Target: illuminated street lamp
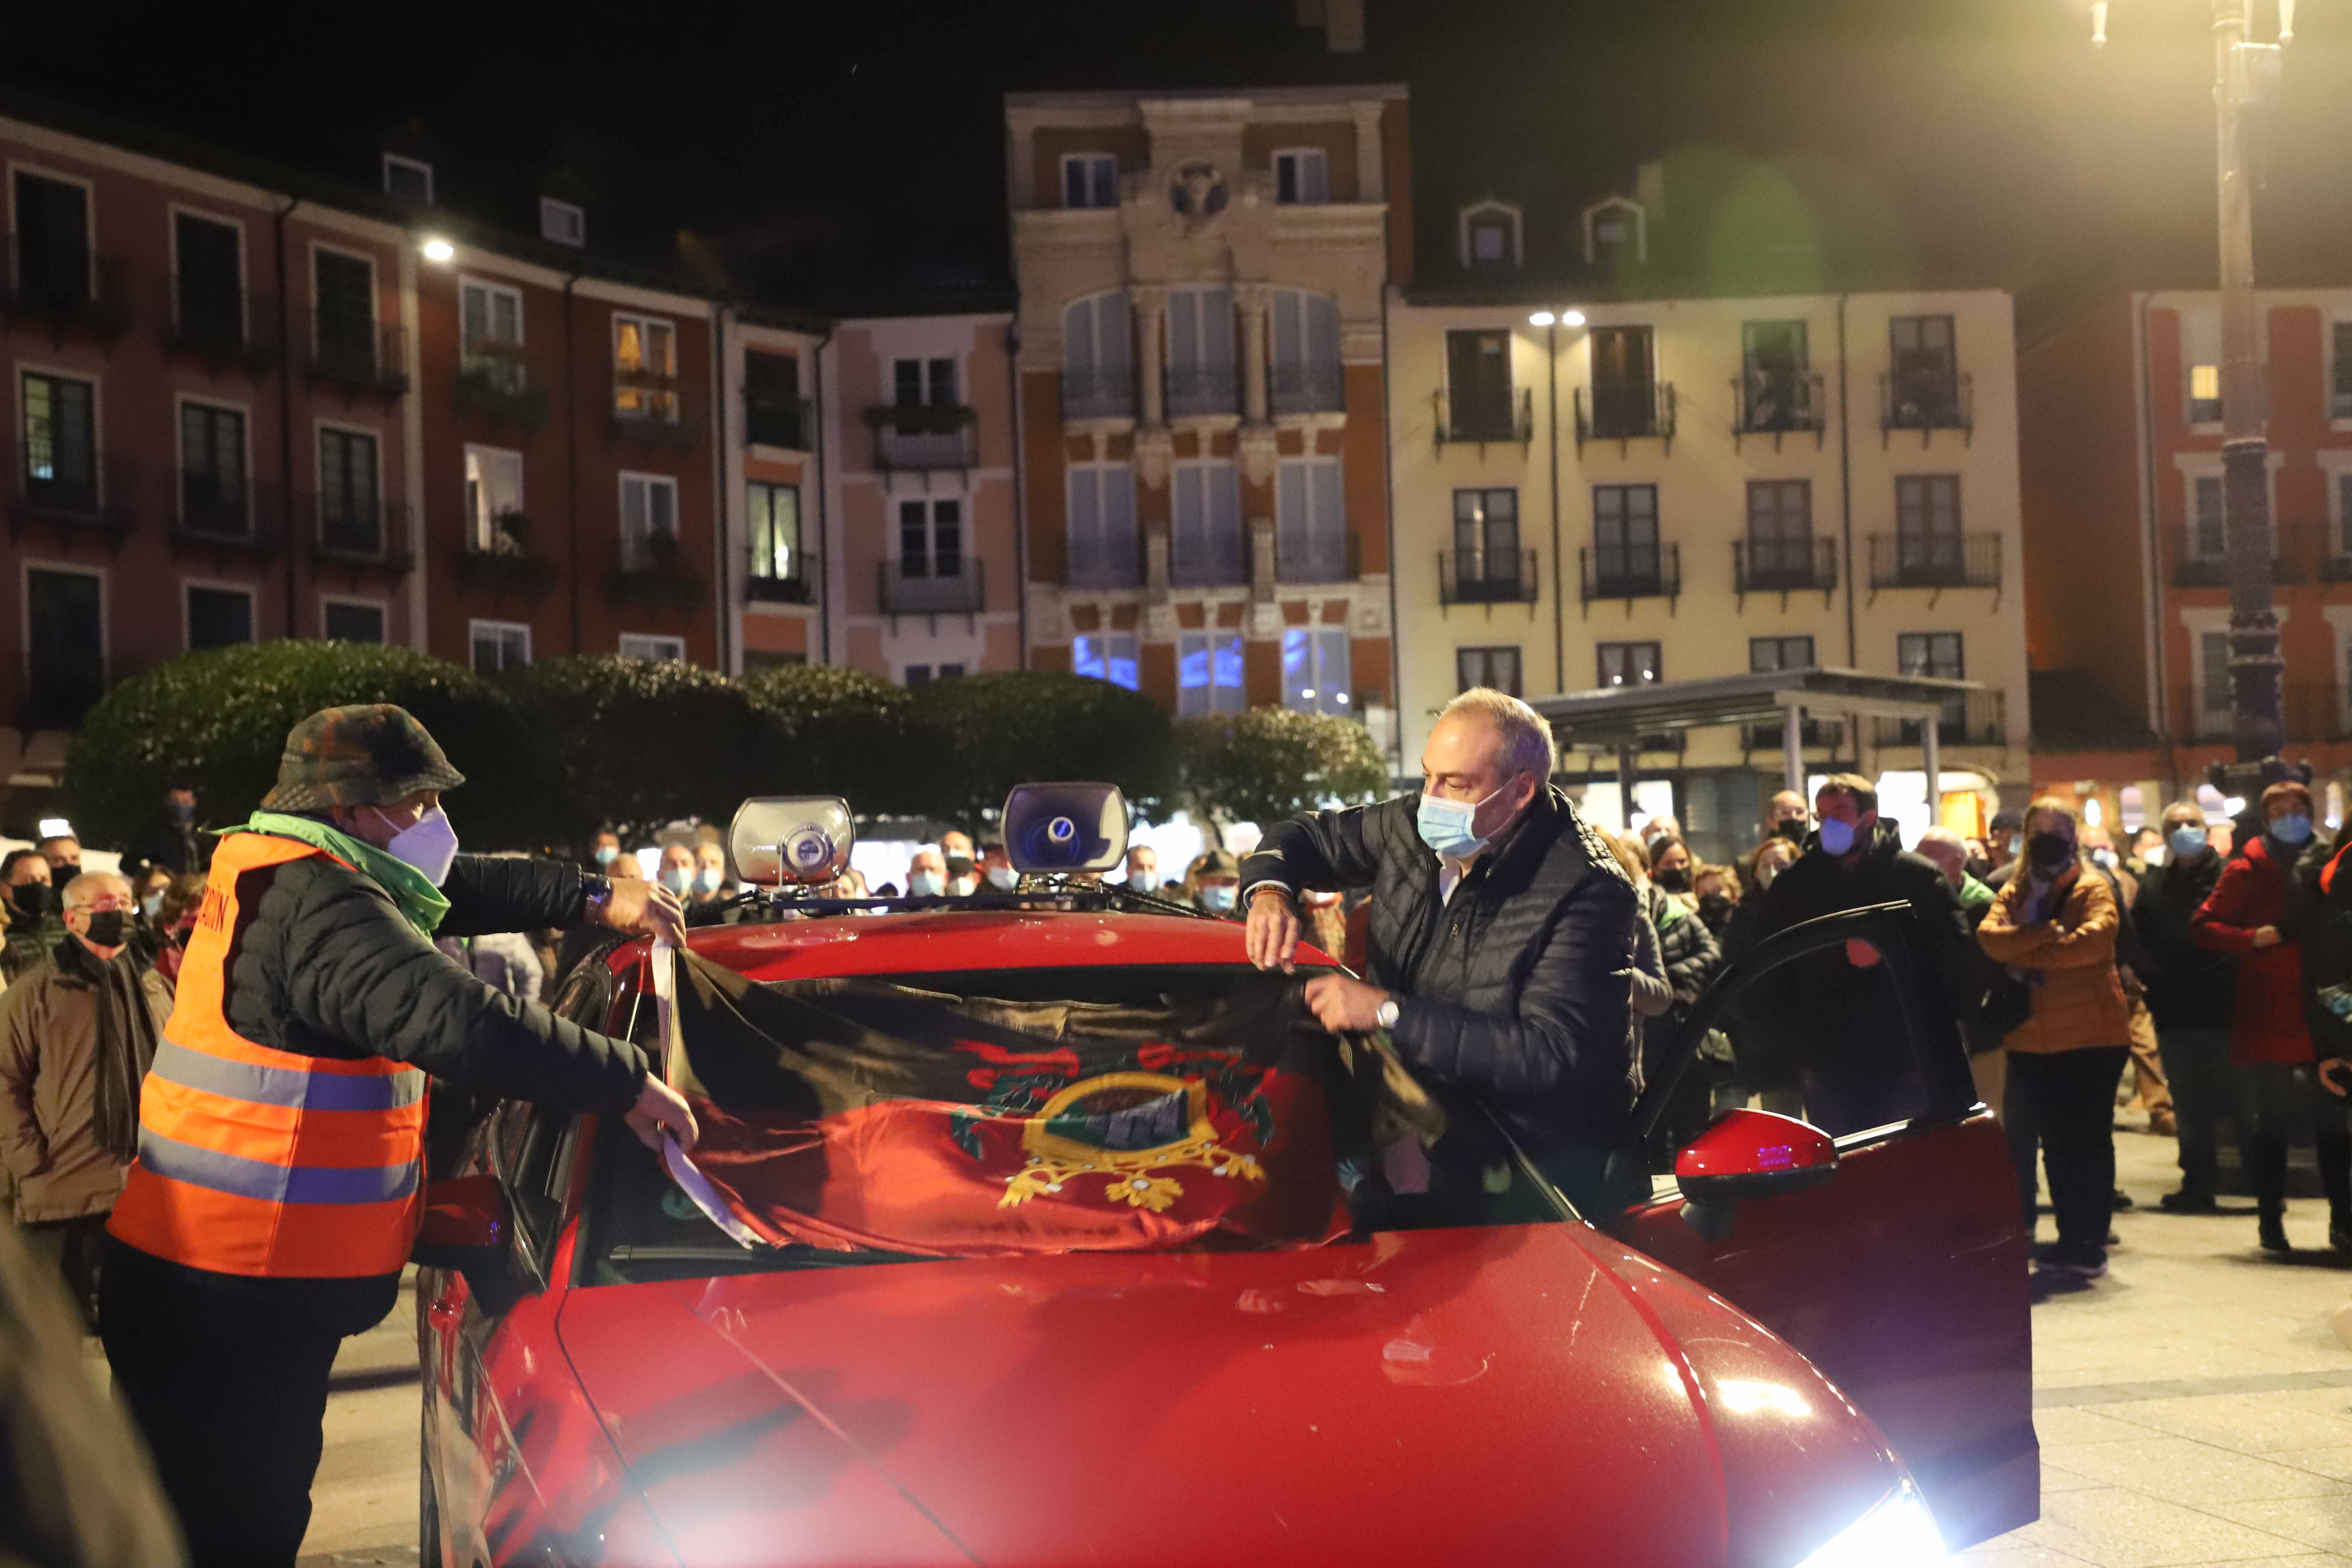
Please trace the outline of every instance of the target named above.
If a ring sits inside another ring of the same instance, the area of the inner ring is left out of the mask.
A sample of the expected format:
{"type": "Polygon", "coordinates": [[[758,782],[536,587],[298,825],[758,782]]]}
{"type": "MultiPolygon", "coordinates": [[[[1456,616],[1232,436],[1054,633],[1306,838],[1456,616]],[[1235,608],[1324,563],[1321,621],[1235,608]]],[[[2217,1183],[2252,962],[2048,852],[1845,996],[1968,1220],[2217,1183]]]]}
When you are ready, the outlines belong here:
{"type": "Polygon", "coordinates": [[[446,265],[453,260],[456,253],[454,245],[448,239],[436,236],[424,238],[419,250],[425,260],[437,265],[446,265]]]}
{"type": "MultiPolygon", "coordinates": [[[[2231,602],[2230,639],[2235,765],[2215,765],[2210,781],[2223,795],[2258,798],[2263,785],[2286,775],[2276,754],[2283,739],[2281,659],[2272,587],[2273,550],[2266,472],[2268,389],[2254,298],[2252,192],[2242,121],[2275,109],[2280,78],[2280,46],[2292,39],[2295,0],[2278,0],[2279,42],[2266,45],[2247,39],[2249,0],[2212,0],[2216,85],[2220,287],[2221,297],[2221,378],[2224,537],[2231,602]]],[[[2092,0],[2093,45],[2105,44],[2108,0],[2092,0]]]]}

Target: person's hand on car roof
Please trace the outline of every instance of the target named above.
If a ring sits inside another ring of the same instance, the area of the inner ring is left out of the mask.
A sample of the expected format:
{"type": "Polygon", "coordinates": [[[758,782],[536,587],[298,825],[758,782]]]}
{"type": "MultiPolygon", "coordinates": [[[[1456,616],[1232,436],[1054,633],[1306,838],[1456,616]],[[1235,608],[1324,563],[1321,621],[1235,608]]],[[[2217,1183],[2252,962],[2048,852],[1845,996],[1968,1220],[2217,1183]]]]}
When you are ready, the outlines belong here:
{"type": "Polygon", "coordinates": [[[602,923],[616,931],[647,935],[677,944],[682,942],[685,921],[683,904],[677,896],[659,885],[645,881],[614,879],[610,895],[595,916],[602,923]]]}
{"type": "Polygon", "coordinates": [[[1278,886],[1264,885],[1253,890],[1245,929],[1245,947],[1250,962],[1262,970],[1282,969],[1285,973],[1294,972],[1294,955],[1301,932],[1300,921],[1289,894],[1278,886]]]}

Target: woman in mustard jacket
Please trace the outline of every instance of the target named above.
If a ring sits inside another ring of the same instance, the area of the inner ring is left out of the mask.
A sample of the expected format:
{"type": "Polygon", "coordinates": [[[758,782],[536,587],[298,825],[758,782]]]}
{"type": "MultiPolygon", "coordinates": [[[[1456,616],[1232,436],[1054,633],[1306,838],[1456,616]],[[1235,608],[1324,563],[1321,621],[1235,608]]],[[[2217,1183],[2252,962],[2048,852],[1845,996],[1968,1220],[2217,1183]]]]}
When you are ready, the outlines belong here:
{"type": "Polygon", "coordinates": [[[2021,861],[1977,931],[1983,950],[2028,986],[2032,1000],[2027,1017],[2005,1037],[2010,1113],[2004,1120],[2029,1231],[2034,1223],[2036,1183],[2032,1161],[2037,1137],[2042,1146],[2058,1233],[2058,1242],[2036,1258],[2042,1268],[2093,1279],[2104,1273],[2115,1165],[2112,1123],[2115,1093],[2128,1057],[2129,1009],[2115,965],[2120,915],[2105,878],[2086,871],[2077,853],[2075,813],[2062,801],[2042,797],[2027,808],[2021,861]]]}

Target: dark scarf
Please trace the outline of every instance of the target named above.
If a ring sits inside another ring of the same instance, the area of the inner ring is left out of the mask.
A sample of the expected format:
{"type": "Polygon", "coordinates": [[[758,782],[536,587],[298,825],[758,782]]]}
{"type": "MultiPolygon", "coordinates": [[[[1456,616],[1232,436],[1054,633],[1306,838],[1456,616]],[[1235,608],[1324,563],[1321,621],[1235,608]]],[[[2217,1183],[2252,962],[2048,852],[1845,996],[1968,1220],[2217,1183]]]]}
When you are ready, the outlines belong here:
{"type": "Polygon", "coordinates": [[[144,966],[128,945],[110,961],[100,961],[79,940],[69,935],[56,949],[58,971],[90,984],[98,993],[98,1055],[93,1130],[102,1149],[128,1163],[136,1153],[141,1086],[157,1048],[158,1032],[141,984],[144,966]]]}

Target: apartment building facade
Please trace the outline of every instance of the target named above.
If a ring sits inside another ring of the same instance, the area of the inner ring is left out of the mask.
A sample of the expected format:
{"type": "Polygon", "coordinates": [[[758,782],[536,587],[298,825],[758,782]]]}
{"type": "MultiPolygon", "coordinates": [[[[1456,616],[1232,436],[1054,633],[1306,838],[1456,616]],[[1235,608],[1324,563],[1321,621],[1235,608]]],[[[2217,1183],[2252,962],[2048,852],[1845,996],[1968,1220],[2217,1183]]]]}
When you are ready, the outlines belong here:
{"type": "MultiPolygon", "coordinates": [[[[1743,298],[1525,286],[1513,279],[1521,211],[1485,201],[1457,215],[1463,281],[1418,292],[1391,290],[1388,317],[1403,745],[1410,760],[1446,700],[1475,684],[1536,696],[1815,666],[1980,682],[1939,721],[1941,814],[1971,826],[2022,779],[2029,729],[2011,300],[1994,289],[1818,293],[1743,298]]],[[[1783,731],[1778,725],[1661,735],[1639,758],[1639,810],[1674,809],[1706,853],[1749,844],[1759,805],[1784,778],[1783,731]]],[[[1923,737],[1918,724],[1818,712],[1801,725],[1804,773],[1848,769],[1909,781],[1924,816],[1923,737]]],[[[1577,751],[1569,735],[1564,764],[1599,820],[1623,821],[1613,753],[1577,751]]],[[[1581,215],[1589,247],[1646,244],[1649,215],[1636,197],[1611,197],[1581,215]]]]}
{"type": "Polygon", "coordinates": [[[37,790],[55,783],[73,726],[110,683],[189,648],[287,635],[410,642],[422,637],[424,584],[418,574],[420,447],[414,252],[401,226],[13,117],[0,117],[8,234],[0,288],[0,348],[8,361],[1,396],[12,569],[0,601],[0,632],[20,653],[0,669],[0,698],[16,721],[0,741],[14,787],[37,790]]]}
{"type": "Polygon", "coordinates": [[[1026,650],[1032,667],[1094,675],[1145,692],[1181,717],[1276,704],[1361,717],[1394,758],[1396,671],[1390,605],[1381,293],[1412,267],[1407,104],[1402,87],[1365,87],[1188,94],[1014,94],[1007,98],[1008,177],[1020,310],[1017,358],[1026,650]]]}
{"type": "Polygon", "coordinates": [[[731,629],[731,644],[720,649],[719,667],[739,673],[824,659],[825,517],[826,452],[832,448],[816,395],[818,365],[832,323],[778,307],[730,307],[721,311],[720,484],[719,583],[732,618],[721,620],[722,637],[731,629]]]}
{"type": "MultiPolygon", "coordinates": [[[[2105,725],[2052,731],[2035,739],[2034,776],[2056,793],[2096,800],[2119,821],[2154,820],[2165,800],[2199,793],[2208,764],[2231,757],[2225,542],[2221,505],[2220,296],[2213,290],[2116,292],[2098,299],[2020,353],[2030,636],[2036,670],[2059,672],[2116,717],[2105,725]]],[[[2285,756],[2311,763],[2342,813],[2341,780],[2352,764],[2352,289],[2260,290],[2257,308],[2269,380],[2270,504],[2273,528],[2273,588],[2284,664],[2285,756]]]]}

